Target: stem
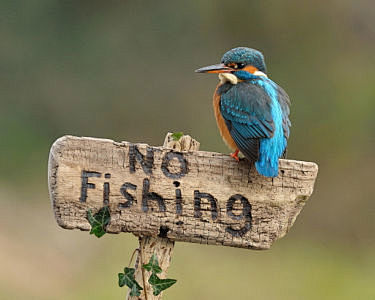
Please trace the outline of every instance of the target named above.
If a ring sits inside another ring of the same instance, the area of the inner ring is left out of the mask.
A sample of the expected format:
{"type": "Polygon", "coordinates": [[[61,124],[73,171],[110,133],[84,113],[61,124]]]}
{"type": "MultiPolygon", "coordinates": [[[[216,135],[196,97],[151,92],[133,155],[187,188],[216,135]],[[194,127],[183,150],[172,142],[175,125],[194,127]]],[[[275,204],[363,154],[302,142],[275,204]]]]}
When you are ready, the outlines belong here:
{"type": "Polygon", "coordinates": [[[134,257],[135,253],[140,251],[139,248],[136,248],[133,252],[131,258],[129,262],[128,267],[130,267],[134,257]]]}
{"type": "Polygon", "coordinates": [[[145,272],[143,266],[143,252],[142,250],[144,245],[143,244],[143,239],[145,238],[140,237],[140,258],[141,268],[143,284],[145,297],[145,300],[148,300],[146,283],[145,276],[145,272]]]}

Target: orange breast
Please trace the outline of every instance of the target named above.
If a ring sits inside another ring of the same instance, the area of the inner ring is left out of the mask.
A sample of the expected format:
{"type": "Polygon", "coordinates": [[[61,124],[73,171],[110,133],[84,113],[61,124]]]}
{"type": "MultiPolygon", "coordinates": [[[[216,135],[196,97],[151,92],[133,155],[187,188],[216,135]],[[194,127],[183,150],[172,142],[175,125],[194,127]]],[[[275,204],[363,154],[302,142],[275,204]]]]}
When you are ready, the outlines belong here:
{"type": "Polygon", "coordinates": [[[213,104],[216,121],[221,135],[224,141],[232,150],[236,150],[238,148],[237,147],[233,139],[230,134],[228,129],[225,123],[225,121],[221,114],[220,109],[220,95],[217,94],[218,87],[221,85],[219,84],[216,89],[214,95],[213,100],[213,104]]]}

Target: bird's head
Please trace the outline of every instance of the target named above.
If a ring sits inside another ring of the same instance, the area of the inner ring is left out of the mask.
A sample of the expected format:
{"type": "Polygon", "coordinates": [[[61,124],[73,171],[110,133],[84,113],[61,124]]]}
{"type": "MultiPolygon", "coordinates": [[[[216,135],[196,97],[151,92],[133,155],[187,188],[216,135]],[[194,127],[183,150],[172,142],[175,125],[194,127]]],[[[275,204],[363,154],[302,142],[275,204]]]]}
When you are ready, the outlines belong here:
{"type": "Polygon", "coordinates": [[[257,50],[245,47],[237,47],[226,52],[223,56],[220,64],[213,65],[201,68],[196,70],[195,72],[202,73],[218,73],[221,81],[228,81],[235,85],[239,80],[244,80],[254,78],[254,76],[266,76],[266,67],[263,54],[257,50]]]}

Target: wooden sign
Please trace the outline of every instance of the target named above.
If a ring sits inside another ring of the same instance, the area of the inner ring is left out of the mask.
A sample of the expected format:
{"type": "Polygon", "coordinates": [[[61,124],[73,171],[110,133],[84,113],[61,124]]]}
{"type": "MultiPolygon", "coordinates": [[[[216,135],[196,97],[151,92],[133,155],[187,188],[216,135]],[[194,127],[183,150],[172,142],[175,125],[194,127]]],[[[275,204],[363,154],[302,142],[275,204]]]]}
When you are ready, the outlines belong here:
{"type": "Polygon", "coordinates": [[[121,143],[106,139],[82,138],[70,136],[64,136],[56,141],[51,148],[49,163],[49,188],[56,219],[60,226],[67,229],[89,230],[90,226],[87,220],[87,212],[89,208],[95,212],[105,205],[110,207],[111,220],[106,229],[108,233],[131,232],[139,236],[166,237],[173,241],[180,241],[255,249],[268,249],[276,239],[284,236],[293,223],[312,192],[318,169],[316,163],[287,160],[280,160],[279,176],[275,178],[267,178],[259,175],[252,164],[245,160],[238,162],[229,156],[217,153],[200,151],[177,151],[162,147],[153,147],[145,144],[121,143]]]}

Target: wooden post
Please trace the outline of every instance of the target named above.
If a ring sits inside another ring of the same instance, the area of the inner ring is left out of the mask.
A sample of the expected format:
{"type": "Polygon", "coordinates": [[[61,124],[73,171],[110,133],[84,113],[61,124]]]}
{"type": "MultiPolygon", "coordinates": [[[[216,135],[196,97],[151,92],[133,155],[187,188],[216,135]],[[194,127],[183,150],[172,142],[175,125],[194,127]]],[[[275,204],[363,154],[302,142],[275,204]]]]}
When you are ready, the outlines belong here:
{"type": "MultiPolygon", "coordinates": [[[[319,166],[311,162],[279,159],[279,175],[274,178],[266,178],[256,172],[254,165],[243,159],[238,162],[228,155],[213,152],[197,151],[200,144],[189,137],[184,136],[177,143],[168,133],[164,147],[154,147],[144,144],[120,143],[105,139],[65,136],[57,140],[51,148],[49,160],[49,190],[57,224],[66,229],[91,230],[87,217],[88,209],[94,213],[104,206],[108,206],[110,213],[110,222],[105,229],[107,233],[131,232],[140,238],[142,257],[137,257],[136,270],[137,282],[143,283],[141,268],[142,264],[147,263],[153,253],[157,254],[163,273],[160,277],[164,277],[170,261],[171,253],[175,241],[181,241],[261,250],[270,248],[273,242],[286,234],[312,193],[319,166]]],[[[143,292],[140,299],[159,299],[152,296],[152,291],[146,282],[147,298],[143,292]]]]}
{"type": "MultiPolygon", "coordinates": [[[[153,254],[155,253],[158,258],[159,264],[163,272],[158,276],[161,278],[166,278],[167,271],[169,267],[174,246],[174,242],[166,237],[162,237],[164,233],[161,230],[158,237],[142,236],[139,237],[139,249],[135,264],[135,277],[144,289],[139,297],[135,296],[131,298],[129,289],[128,293],[127,300],[158,300],[162,298],[162,293],[154,297],[152,288],[145,278],[145,273],[148,273],[142,267],[143,264],[147,263],[153,254]]],[[[198,151],[201,144],[187,135],[182,136],[177,142],[172,136],[172,133],[168,133],[165,138],[163,147],[177,151],[198,151]]]]}

